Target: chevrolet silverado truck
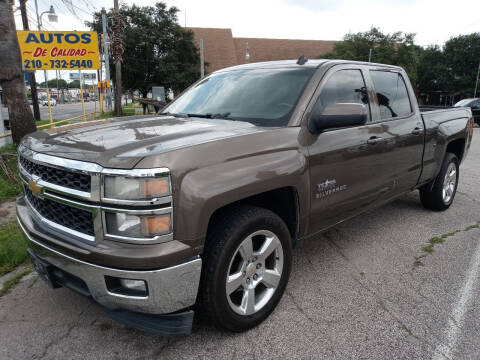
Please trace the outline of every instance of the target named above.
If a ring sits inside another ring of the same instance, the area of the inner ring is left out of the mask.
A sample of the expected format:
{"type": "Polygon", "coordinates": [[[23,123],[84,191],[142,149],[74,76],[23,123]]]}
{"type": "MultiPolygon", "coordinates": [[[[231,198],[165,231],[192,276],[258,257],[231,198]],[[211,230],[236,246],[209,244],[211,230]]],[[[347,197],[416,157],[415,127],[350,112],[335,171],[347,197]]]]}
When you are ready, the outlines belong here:
{"type": "Polygon", "coordinates": [[[181,335],[190,333],[195,310],[200,308],[214,324],[229,331],[242,331],[259,324],[275,309],[286,287],[292,265],[292,249],[299,241],[414,190],[419,190],[421,202],[425,208],[437,211],[449,209],[454,199],[459,177],[459,167],[469,148],[473,131],[473,120],[470,108],[458,108],[420,113],[412,86],[404,70],[396,66],[336,60],[308,60],[302,57],[298,60],[249,64],[220,70],[200,80],[152,118],[114,119],[40,131],[25,137],[19,146],[19,167],[25,194],[17,200],[18,221],[30,242],[29,252],[36,270],[51,287],[68,287],[89,297],[107,311],[110,316],[130,326],[163,335],[181,335]]]}

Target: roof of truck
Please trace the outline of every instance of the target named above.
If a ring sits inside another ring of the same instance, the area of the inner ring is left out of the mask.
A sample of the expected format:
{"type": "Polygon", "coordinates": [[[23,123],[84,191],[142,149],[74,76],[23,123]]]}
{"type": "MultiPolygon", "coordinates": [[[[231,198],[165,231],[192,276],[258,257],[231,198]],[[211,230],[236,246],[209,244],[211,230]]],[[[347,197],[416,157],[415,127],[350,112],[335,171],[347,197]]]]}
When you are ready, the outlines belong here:
{"type": "Polygon", "coordinates": [[[401,68],[397,66],[383,64],[364,62],[354,61],[350,60],[328,59],[308,59],[308,61],[302,65],[297,64],[297,60],[288,60],[274,61],[251,63],[230,67],[215,71],[218,72],[229,71],[233,70],[254,69],[263,68],[267,69],[280,68],[299,68],[303,67],[312,68],[317,68],[326,63],[335,64],[351,64],[351,63],[364,65],[375,66],[387,67],[397,69],[401,68]]]}

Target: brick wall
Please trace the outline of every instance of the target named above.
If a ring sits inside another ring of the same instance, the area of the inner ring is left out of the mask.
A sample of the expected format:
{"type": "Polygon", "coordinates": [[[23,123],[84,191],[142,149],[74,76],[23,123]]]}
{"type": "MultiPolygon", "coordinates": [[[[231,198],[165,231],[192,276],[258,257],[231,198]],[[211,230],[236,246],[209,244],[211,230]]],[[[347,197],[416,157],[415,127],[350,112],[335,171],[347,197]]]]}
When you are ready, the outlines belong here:
{"type": "Polygon", "coordinates": [[[335,41],[315,40],[271,39],[259,38],[233,38],[231,29],[203,28],[188,28],[194,32],[194,37],[198,45],[198,40],[203,38],[204,44],[205,61],[211,64],[206,68],[206,72],[210,72],[227,67],[245,63],[245,51],[246,43],[248,43],[250,58],[249,62],[255,62],[281,60],[296,59],[303,54],[308,58],[318,58],[322,55],[332,50],[335,41]]]}

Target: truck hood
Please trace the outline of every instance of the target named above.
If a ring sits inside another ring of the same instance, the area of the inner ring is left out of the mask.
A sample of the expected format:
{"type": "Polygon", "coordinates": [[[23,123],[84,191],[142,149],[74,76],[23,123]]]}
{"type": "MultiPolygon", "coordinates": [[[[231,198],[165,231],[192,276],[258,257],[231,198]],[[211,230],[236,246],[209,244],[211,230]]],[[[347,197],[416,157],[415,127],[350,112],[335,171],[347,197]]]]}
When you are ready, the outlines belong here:
{"type": "Polygon", "coordinates": [[[23,145],[37,152],[78,160],[96,163],[104,167],[121,168],[129,169],[134,167],[141,159],[153,153],[158,154],[221,139],[243,135],[267,130],[246,122],[215,119],[179,118],[164,116],[153,117],[128,120],[120,119],[112,119],[95,122],[78,124],[64,128],[60,127],[37,132],[24,138],[23,145]]]}

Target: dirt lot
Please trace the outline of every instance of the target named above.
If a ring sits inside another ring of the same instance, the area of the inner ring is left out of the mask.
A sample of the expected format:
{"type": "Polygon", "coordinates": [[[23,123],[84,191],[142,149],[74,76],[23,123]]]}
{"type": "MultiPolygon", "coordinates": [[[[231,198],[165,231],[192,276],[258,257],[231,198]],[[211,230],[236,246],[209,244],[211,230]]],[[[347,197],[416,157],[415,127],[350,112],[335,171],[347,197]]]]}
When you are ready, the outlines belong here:
{"type": "Polygon", "coordinates": [[[480,129],[476,129],[473,143],[468,158],[461,168],[459,191],[452,207],[444,213],[435,213],[422,209],[416,192],[389,205],[343,224],[324,234],[304,241],[294,252],[294,266],[287,291],[278,308],[266,322],[251,331],[241,334],[221,333],[211,326],[207,320],[197,319],[192,336],[172,339],[153,336],[129,329],[109,319],[96,305],[80,295],[64,289],[52,291],[32,274],[28,276],[10,293],[0,298],[0,359],[74,359],[233,358],[418,359],[480,359],[480,289],[478,285],[480,265],[480,230],[477,223],[480,219],[480,168],[477,160],[480,156],[480,129]]]}

